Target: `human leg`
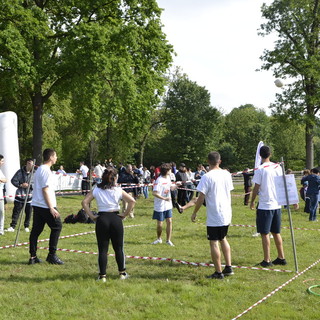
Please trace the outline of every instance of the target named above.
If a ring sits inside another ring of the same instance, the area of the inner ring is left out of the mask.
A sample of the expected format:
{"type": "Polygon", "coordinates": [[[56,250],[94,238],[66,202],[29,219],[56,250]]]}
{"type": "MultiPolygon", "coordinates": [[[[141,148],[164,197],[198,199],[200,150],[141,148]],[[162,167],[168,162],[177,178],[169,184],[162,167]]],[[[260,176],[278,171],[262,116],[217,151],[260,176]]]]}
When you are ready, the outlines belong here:
{"type": "Polygon", "coordinates": [[[14,201],[14,206],[12,214],[12,220],[10,224],[10,225],[14,230],[16,226],[17,225],[20,214],[21,211],[23,207],[23,203],[16,201],[14,201]]]}
{"type": "MultiPolygon", "coordinates": [[[[0,200],[0,235],[3,235],[4,233],[4,223],[5,213],[4,204],[4,200],[2,200],[4,199],[0,200]]],[[[1,190],[0,190],[1,193],[3,191],[1,190]]]]}
{"type": "Polygon", "coordinates": [[[161,239],[162,231],[163,221],[159,221],[158,219],[157,224],[157,239],[161,239]]]}
{"type": "Polygon", "coordinates": [[[123,246],[124,248],[124,233],[123,224],[121,218],[115,214],[110,214],[110,236],[113,248],[115,253],[115,257],[118,267],[118,271],[121,273],[125,271],[126,270],[125,263],[125,256],[123,246]]]}
{"type": "Polygon", "coordinates": [[[96,227],[95,227],[97,243],[98,245],[98,259],[99,271],[99,275],[106,275],[106,271],[108,259],[107,253],[108,253],[109,244],[110,236],[110,227],[107,214],[102,214],[104,215],[99,216],[96,222],[96,227]]]}
{"type": "Polygon", "coordinates": [[[45,221],[42,215],[42,208],[38,207],[33,207],[34,211],[33,216],[33,221],[32,230],[30,234],[29,241],[30,242],[29,249],[30,254],[31,258],[36,257],[37,248],[37,244],[38,238],[41,233],[42,232],[45,225],[45,221]]]}
{"type": "Polygon", "coordinates": [[[313,221],[316,220],[316,215],[318,204],[318,195],[316,194],[311,194],[313,195],[309,195],[310,201],[310,208],[309,221],[313,221]]]}
{"type": "Polygon", "coordinates": [[[44,209],[43,215],[44,215],[46,223],[47,223],[51,230],[49,240],[49,254],[55,255],[56,251],[59,238],[62,228],[62,223],[60,217],[58,218],[54,218],[51,213],[49,209],[44,209]]]}
{"type": "Polygon", "coordinates": [[[269,262],[271,261],[270,256],[270,239],[269,234],[265,234],[261,233],[262,243],[264,257],[264,261],[269,262]]]}
{"type": "Polygon", "coordinates": [[[221,249],[223,253],[226,265],[227,266],[231,266],[231,249],[226,237],[224,239],[220,241],[221,247],[221,249]]]}
{"type": "Polygon", "coordinates": [[[284,255],[283,244],[282,238],[280,233],[272,233],[273,235],[279,259],[284,259],[284,255]]]}
{"type": "Polygon", "coordinates": [[[220,273],[222,272],[221,261],[221,255],[219,245],[219,241],[217,240],[210,240],[210,247],[211,257],[216,270],[216,272],[220,273]]]}
{"type": "Polygon", "coordinates": [[[166,235],[167,239],[165,240],[170,241],[171,241],[172,231],[172,218],[166,218],[166,235]]]}
{"type": "Polygon", "coordinates": [[[32,210],[32,208],[31,203],[27,203],[25,209],[25,216],[24,227],[27,228],[29,227],[31,218],[32,210]]]}

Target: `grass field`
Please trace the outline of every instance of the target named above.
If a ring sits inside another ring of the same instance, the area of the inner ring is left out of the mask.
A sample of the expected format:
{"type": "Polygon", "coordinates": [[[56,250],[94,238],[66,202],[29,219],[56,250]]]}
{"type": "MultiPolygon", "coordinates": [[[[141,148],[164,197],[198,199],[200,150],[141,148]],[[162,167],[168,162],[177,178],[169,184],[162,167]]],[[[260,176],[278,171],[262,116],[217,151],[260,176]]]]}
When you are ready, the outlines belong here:
{"type": "MultiPolygon", "coordinates": [[[[251,237],[256,228],[239,226],[230,226],[228,237],[232,251],[232,264],[241,268],[234,268],[235,274],[223,280],[209,280],[204,277],[214,272],[213,267],[186,265],[178,262],[127,258],[127,270],[131,277],[123,282],[119,280],[114,256],[109,258],[108,279],[106,283],[96,282],[97,266],[97,247],[94,233],[59,239],[58,248],[85,251],[92,253],[58,252],[59,257],[66,262],[63,266],[50,265],[45,262],[37,265],[28,266],[28,246],[0,249],[0,319],[176,319],[232,319],[285,283],[296,275],[289,229],[282,229],[286,258],[289,265],[277,269],[291,270],[292,272],[279,272],[251,268],[263,258],[260,238],[251,237]]],[[[156,257],[183,260],[189,262],[210,263],[209,245],[206,236],[204,207],[200,210],[197,223],[191,223],[190,218],[192,209],[182,214],[174,212],[172,240],[176,247],[171,247],[165,244],[153,245],[149,244],[156,239],[155,222],[151,219],[153,208],[153,199],[139,198],[135,210],[135,219],[125,219],[125,253],[130,256],[156,257]]],[[[307,293],[307,288],[313,285],[320,285],[320,262],[308,270],[273,295],[241,317],[241,319],[320,319],[320,297],[307,293]]],[[[306,228],[310,230],[295,230],[298,262],[300,272],[304,270],[320,259],[320,222],[308,222],[308,216],[301,210],[292,213],[294,228],[306,228]]],[[[237,184],[233,194],[233,225],[255,225],[255,213],[243,205],[242,186],[237,184]]],[[[58,205],[62,218],[81,209],[82,196],[70,196],[58,197],[58,205]]],[[[63,224],[62,236],[94,231],[94,224],[63,224]]],[[[16,234],[6,232],[0,239],[0,247],[13,244],[16,234]]],[[[11,220],[12,204],[7,204],[5,226],[8,227],[11,220]]],[[[28,234],[22,229],[19,238],[20,243],[28,241],[28,234]]],[[[287,212],[283,210],[283,227],[289,226],[287,212]]],[[[45,260],[47,253],[46,249],[39,249],[38,256],[45,260]]],[[[39,239],[47,239],[49,234],[47,226],[39,239]]],[[[273,241],[271,248],[272,259],[277,258],[273,241]]],[[[48,241],[38,243],[42,247],[48,246],[48,241]]]]}

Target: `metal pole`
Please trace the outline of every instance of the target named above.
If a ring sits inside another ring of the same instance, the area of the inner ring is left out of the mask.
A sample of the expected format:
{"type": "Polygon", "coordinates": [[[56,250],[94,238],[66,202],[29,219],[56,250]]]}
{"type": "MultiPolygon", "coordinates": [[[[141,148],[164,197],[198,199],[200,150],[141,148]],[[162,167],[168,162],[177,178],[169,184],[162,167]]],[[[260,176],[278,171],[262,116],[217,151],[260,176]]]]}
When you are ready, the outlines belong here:
{"type": "Polygon", "coordinates": [[[34,163],[31,171],[30,174],[28,181],[28,186],[25,199],[24,200],[24,204],[21,212],[20,215],[19,221],[18,228],[14,244],[14,247],[16,247],[18,242],[19,235],[22,222],[25,211],[25,209],[27,202],[28,196],[30,191],[31,183],[33,176],[34,172],[35,164],[36,159],[35,158],[33,163],[34,163]]]}
{"type": "Polygon", "coordinates": [[[292,243],[293,251],[295,266],[296,273],[298,273],[298,263],[297,258],[295,241],[294,234],[293,226],[292,222],[292,218],[290,209],[288,192],[285,174],[283,157],[281,157],[281,165],[283,176],[284,185],[285,191],[286,200],[290,226],[291,238],[292,243]]]}

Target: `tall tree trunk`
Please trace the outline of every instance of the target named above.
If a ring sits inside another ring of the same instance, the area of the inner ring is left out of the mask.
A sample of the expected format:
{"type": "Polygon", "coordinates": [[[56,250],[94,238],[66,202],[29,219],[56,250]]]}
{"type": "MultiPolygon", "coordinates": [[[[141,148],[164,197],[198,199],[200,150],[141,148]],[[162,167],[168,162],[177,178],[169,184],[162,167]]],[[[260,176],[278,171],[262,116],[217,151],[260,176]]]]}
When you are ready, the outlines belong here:
{"type": "Polygon", "coordinates": [[[43,101],[42,96],[40,91],[36,93],[35,93],[33,97],[32,96],[33,112],[33,157],[36,161],[36,165],[40,165],[42,161],[42,157],[43,137],[42,121],[43,107],[43,101]]]}
{"type": "Polygon", "coordinates": [[[313,126],[308,120],[306,123],[306,168],[308,169],[312,169],[314,166],[314,150],[313,137],[314,135],[313,130],[313,126]]]}

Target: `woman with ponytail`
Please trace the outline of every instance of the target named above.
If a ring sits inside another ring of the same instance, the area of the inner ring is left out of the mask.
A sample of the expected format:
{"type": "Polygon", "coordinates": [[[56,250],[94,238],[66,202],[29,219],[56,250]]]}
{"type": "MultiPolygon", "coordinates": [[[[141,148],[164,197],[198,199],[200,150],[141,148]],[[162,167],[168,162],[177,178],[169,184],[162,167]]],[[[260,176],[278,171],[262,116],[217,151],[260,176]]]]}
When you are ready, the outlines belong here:
{"type": "Polygon", "coordinates": [[[123,280],[128,278],[125,266],[125,257],[123,249],[123,244],[124,232],[122,220],[129,215],[135,204],[135,199],[119,187],[116,186],[117,178],[117,171],[113,168],[108,167],[103,173],[102,178],[102,182],[88,194],[82,202],[82,206],[89,217],[96,222],[96,227],[95,229],[99,252],[98,256],[99,272],[99,280],[106,283],[107,253],[108,253],[109,241],[111,240],[114,251],[120,277],[123,280]],[[98,216],[93,215],[90,209],[90,204],[93,199],[96,199],[98,210],[98,216]],[[119,201],[123,199],[128,203],[128,205],[124,213],[120,214],[119,213],[120,208],[119,201]]]}

